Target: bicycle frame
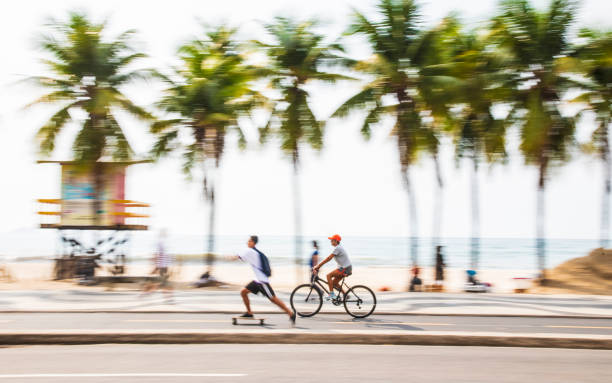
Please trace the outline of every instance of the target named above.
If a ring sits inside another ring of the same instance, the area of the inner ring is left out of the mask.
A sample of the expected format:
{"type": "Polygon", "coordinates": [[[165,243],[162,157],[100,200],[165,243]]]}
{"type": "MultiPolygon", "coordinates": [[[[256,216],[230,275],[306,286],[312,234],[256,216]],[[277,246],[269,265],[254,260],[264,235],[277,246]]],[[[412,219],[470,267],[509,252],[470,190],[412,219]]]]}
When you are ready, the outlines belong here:
{"type": "MultiPolygon", "coordinates": [[[[323,291],[328,294],[330,294],[330,291],[325,287],[329,285],[328,284],[327,281],[321,278],[316,274],[313,273],[311,277],[311,285],[312,287],[317,286],[323,291]]],[[[340,292],[343,296],[345,293],[345,288],[344,290],[345,286],[347,292],[350,288],[350,287],[345,281],[346,277],[345,276],[342,280],[340,284],[340,292]]],[[[340,294],[339,293],[338,299],[340,298],[340,294]]]]}

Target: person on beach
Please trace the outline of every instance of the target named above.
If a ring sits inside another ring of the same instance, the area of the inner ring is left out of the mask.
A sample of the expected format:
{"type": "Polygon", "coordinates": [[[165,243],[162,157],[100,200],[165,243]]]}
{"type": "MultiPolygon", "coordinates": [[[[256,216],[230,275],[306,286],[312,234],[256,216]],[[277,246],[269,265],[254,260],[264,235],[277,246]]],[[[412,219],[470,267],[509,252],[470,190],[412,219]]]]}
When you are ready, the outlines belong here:
{"type": "Polygon", "coordinates": [[[337,299],[334,290],[334,286],[339,289],[341,288],[340,283],[342,279],[352,274],[352,265],[347,253],[343,246],[340,244],[341,236],[337,234],[332,235],[334,236],[328,237],[334,249],[330,255],[314,267],[313,268],[313,272],[318,272],[321,267],[332,259],[334,259],[338,265],[338,268],[327,274],[327,279],[330,293],[326,298],[326,300],[330,300],[337,299]]]}
{"type": "Polygon", "coordinates": [[[309,265],[311,269],[318,264],[319,248],[318,244],[316,240],[313,240],[312,243],[313,249],[314,249],[311,255],[309,265]]]}
{"type": "Polygon", "coordinates": [[[170,268],[172,265],[172,255],[166,252],[165,239],[167,234],[165,229],[161,229],[159,236],[159,240],[157,246],[157,250],[155,254],[154,261],[155,266],[151,274],[155,274],[159,275],[159,283],[147,283],[143,290],[143,296],[151,293],[158,288],[162,289],[166,296],[167,303],[174,303],[173,298],[171,281],[169,281],[170,273],[170,268]]]}
{"type": "Polygon", "coordinates": [[[443,284],[444,278],[444,268],[446,265],[444,262],[442,251],[442,246],[438,245],[436,248],[435,274],[435,285],[440,286],[444,285],[443,284]]]}
{"type": "Polygon", "coordinates": [[[412,276],[409,288],[409,291],[413,292],[414,291],[421,291],[422,282],[421,278],[419,278],[420,271],[421,271],[419,266],[415,264],[411,270],[412,276]]]}
{"type": "MultiPolygon", "coordinates": [[[[272,272],[267,273],[263,258],[266,256],[255,247],[258,242],[258,236],[252,234],[247,241],[247,249],[236,255],[229,257],[234,260],[242,260],[250,265],[255,275],[255,279],[245,286],[240,293],[247,310],[241,317],[248,318],[254,317],[253,313],[251,309],[250,302],[248,295],[250,293],[256,294],[260,293],[287,313],[292,324],[294,325],[296,320],[296,313],[290,310],[275,294],[269,282],[269,276],[272,272]]],[[[268,271],[270,271],[268,265],[268,271]]]]}

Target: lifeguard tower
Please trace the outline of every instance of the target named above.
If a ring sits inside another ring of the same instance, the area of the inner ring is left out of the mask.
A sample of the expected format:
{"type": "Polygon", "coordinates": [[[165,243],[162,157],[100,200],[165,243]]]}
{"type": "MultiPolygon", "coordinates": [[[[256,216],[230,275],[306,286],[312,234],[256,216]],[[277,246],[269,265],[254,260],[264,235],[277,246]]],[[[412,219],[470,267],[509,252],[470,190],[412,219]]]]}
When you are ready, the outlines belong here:
{"type": "Polygon", "coordinates": [[[146,220],[149,216],[146,211],[151,206],[145,203],[127,199],[125,193],[125,179],[127,166],[144,163],[150,161],[108,162],[96,162],[95,171],[91,169],[86,170],[73,161],[37,161],[41,164],[59,164],[61,168],[61,198],[51,199],[38,199],[43,207],[38,213],[41,217],[40,228],[58,230],[60,242],[55,268],[55,279],[79,277],[86,279],[93,279],[95,269],[100,261],[111,265],[110,270],[114,275],[123,274],[125,270],[125,260],[131,231],[147,230],[146,220]],[[94,231],[87,239],[83,233],[94,231]]]}

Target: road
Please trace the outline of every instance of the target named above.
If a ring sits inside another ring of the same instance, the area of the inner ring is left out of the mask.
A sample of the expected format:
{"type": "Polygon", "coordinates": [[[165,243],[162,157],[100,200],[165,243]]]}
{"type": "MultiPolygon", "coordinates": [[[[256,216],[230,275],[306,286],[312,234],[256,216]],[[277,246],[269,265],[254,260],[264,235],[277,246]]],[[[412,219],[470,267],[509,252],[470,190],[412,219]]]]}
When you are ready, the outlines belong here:
{"type": "MultiPolygon", "coordinates": [[[[365,319],[353,319],[346,314],[320,314],[311,318],[298,318],[296,328],[301,330],[324,331],[396,330],[417,331],[442,331],[516,333],[612,335],[612,319],[558,318],[516,317],[430,316],[412,315],[374,315],[365,319]]],[[[232,314],[170,313],[4,313],[0,315],[0,331],[7,332],[14,330],[190,330],[212,329],[227,330],[261,328],[258,326],[232,326],[231,321],[232,314]]],[[[291,328],[287,316],[280,314],[265,314],[267,324],[263,329],[275,330],[291,328]]]]}
{"type": "Polygon", "coordinates": [[[312,382],[316,381],[353,382],[458,382],[483,383],[528,382],[583,383],[612,381],[612,351],[590,350],[420,346],[309,345],[104,345],[82,346],[41,346],[0,348],[0,382],[188,382],[312,382]]]}

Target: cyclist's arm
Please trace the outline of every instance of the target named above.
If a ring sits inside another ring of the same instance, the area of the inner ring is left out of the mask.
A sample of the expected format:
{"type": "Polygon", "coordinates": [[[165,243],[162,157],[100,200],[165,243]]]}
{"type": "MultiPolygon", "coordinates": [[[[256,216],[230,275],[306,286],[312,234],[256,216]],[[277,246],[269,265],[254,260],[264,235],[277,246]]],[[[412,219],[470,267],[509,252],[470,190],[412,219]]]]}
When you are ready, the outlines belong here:
{"type": "Polygon", "coordinates": [[[331,253],[333,254],[331,254],[317,265],[313,268],[317,270],[332,259],[334,258],[335,254],[331,253]]]}

